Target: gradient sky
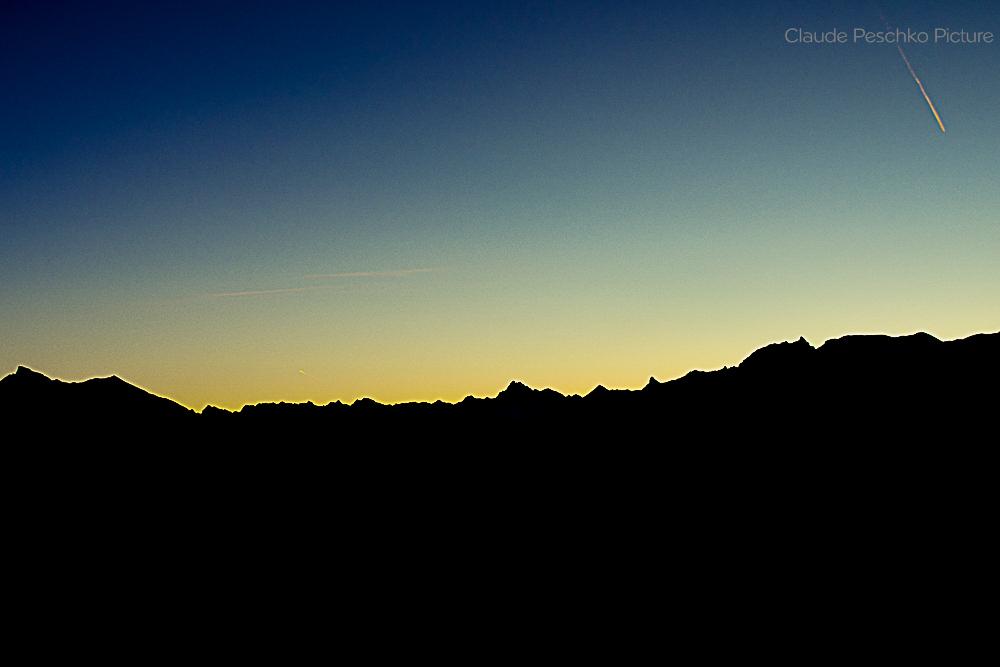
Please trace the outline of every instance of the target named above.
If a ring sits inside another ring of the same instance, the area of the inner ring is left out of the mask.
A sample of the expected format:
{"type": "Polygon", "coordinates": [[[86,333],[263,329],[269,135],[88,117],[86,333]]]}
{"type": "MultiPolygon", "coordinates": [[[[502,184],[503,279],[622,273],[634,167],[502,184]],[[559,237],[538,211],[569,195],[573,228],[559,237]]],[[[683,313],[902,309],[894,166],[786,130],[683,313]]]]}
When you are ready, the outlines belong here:
{"type": "Polygon", "coordinates": [[[22,365],[68,381],[112,374],[200,411],[208,403],[232,409],[263,401],[446,400],[495,395],[513,379],[567,393],[587,393],[597,384],[623,389],[737,363],[759,346],[805,336],[813,345],[844,334],[928,332],[944,340],[1000,329],[1000,17],[997,2],[879,2],[892,27],[932,33],[928,43],[902,46],[948,130],[943,134],[894,44],[853,43],[853,29],[885,30],[871,0],[855,2],[178,2],[158,3],[14,3],[0,23],[0,375],[22,365]],[[848,32],[847,44],[790,44],[786,29],[848,32]],[[933,43],[934,28],[993,32],[993,43],[933,43]]]}

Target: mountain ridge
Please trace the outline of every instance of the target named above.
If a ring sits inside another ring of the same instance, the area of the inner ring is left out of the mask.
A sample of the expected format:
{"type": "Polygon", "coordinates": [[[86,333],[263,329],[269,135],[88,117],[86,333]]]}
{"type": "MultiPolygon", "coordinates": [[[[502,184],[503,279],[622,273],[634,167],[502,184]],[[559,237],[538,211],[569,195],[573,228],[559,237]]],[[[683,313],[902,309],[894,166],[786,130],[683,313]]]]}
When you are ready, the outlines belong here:
{"type": "Polygon", "coordinates": [[[155,423],[164,428],[239,427],[272,431],[293,423],[319,429],[328,421],[356,431],[387,429],[400,432],[409,428],[488,429],[512,430],[541,428],[550,433],[562,428],[609,430],[655,426],[659,419],[669,419],[691,431],[699,420],[756,423],[780,405],[786,413],[783,424],[806,424],[820,418],[816,405],[838,413],[926,420],[926,414],[968,414],[996,398],[995,379],[1000,371],[1000,332],[979,334],[946,342],[920,331],[907,336],[853,335],[828,340],[816,348],[803,338],[761,346],[736,365],[710,371],[695,370],[663,383],[652,377],[642,389],[608,389],[600,383],[586,395],[564,395],[550,388],[535,389],[515,379],[494,397],[467,397],[453,404],[442,401],[383,404],[365,396],[350,403],[259,403],[231,411],[208,404],[199,414],[167,398],[155,395],[114,376],[69,383],[53,379],[23,366],[0,380],[0,403],[9,414],[40,421],[49,430],[66,430],[66,423],[85,428],[121,418],[155,423]]]}

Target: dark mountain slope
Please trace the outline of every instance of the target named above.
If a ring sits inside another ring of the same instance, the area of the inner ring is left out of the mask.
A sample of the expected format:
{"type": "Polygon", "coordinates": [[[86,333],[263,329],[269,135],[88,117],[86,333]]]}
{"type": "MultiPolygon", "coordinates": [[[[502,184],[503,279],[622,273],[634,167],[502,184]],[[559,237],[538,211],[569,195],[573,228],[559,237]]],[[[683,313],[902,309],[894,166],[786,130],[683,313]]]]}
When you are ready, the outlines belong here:
{"type": "Polygon", "coordinates": [[[0,380],[0,406],[7,417],[27,426],[33,436],[42,437],[51,433],[67,434],[79,429],[100,428],[102,432],[110,429],[122,438],[133,437],[137,440],[152,438],[162,431],[194,426],[198,414],[168,399],[151,394],[114,376],[90,379],[82,382],[65,382],[49,378],[22,366],[13,373],[0,380]]]}

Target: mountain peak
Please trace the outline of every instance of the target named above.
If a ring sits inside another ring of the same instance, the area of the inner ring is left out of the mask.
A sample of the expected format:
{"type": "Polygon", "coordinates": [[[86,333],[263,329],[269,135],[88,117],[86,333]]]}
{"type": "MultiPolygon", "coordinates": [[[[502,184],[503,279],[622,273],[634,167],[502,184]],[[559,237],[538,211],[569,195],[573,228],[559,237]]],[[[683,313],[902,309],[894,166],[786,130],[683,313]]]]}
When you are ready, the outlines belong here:
{"type": "Polygon", "coordinates": [[[585,398],[600,397],[610,394],[610,390],[599,383],[594,389],[585,396],[585,398]]]}
{"type": "Polygon", "coordinates": [[[794,342],[785,341],[768,345],[755,351],[739,364],[739,368],[745,370],[767,369],[772,370],[782,369],[800,365],[808,361],[816,350],[804,337],[800,336],[800,338],[794,342]]]}
{"type": "Polygon", "coordinates": [[[511,381],[507,387],[498,395],[498,399],[501,395],[506,396],[518,396],[527,395],[533,393],[535,390],[518,381],[511,381]]]}
{"type": "Polygon", "coordinates": [[[19,391],[32,390],[44,390],[58,382],[49,378],[43,374],[24,366],[18,366],[15,372],[1,379],[0,382],[4,387],[13,391],[17,386],[19,391]]]}

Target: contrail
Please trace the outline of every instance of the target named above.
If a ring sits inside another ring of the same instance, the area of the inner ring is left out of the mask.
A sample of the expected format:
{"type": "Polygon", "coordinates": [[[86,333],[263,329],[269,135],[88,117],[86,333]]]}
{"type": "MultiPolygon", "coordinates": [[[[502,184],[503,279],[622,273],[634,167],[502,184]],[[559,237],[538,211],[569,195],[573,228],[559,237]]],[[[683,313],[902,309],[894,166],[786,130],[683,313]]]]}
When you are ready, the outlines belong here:
{"type": "Polygon", "coordinates": [[[945,132],[945,128],[942,121],[928,95],[924,89],[919,79],[915,73],[910,63],[898,43],[897,42],[897,47],[907,66],[911,74],[917,83],[920,89],[942,130],[942,132],[945,132]]]}
{"type": "Polygon", "coordinates": [[[433,272],[439,270],[439,268],[422,268],[420,269],[392,270],[374,271],[326,274],[311,274],[300,277],[305,278],[329,278],[352,277],[381,276],[390,276],[397,277],[409,275],[415,273],[433,272]]]}
{"type": "MultiPolygon", "coordinates": [[[[945,127],[931,100],[925,90],[900,45],[897,38],[896,45],[911,74],[918,85],[942,131],[945,132],[945,127]]],[[[892,31],[891,27],[888,23],[877,4],[876,8],[886,27],[887,31],[892,31]]]]}
{"type": "MultiPolygon", "coordinates": [[[[422,273],[438,271],[441,267],[429,268],[373,271],[327,274],[312,274],[299,277],[304,278],[336,278],[351,277],[384,276],[400,277],[418,273],[422,273]]],[[[225,293],[205,294],[204,297],[230,297],[254,295],[283,293],[322,289],[339,289],[334,285],[322,285],[266,290],[261,290],[225,293]]]]}
{"type": "Polygon", "coordinates": [[[208,294],[204,296],[213,297],[219,297],[240,296],[262,294],[268,294],[300,291],[318,289],[328,289],[335,286],[313,286],[311,287],[302,287],[281,289],[267,290],[250,291],[230,293],[208,294]]]}

